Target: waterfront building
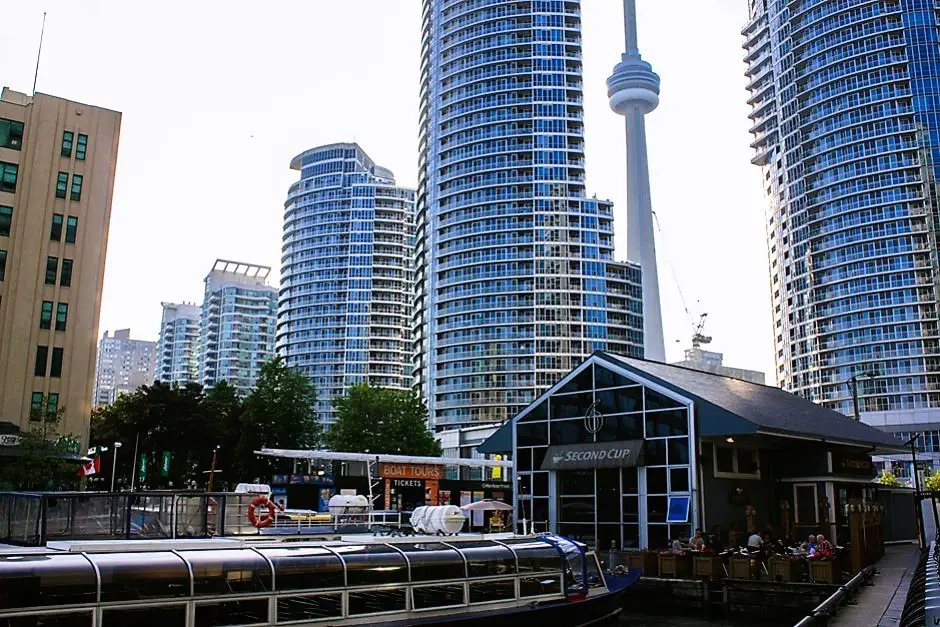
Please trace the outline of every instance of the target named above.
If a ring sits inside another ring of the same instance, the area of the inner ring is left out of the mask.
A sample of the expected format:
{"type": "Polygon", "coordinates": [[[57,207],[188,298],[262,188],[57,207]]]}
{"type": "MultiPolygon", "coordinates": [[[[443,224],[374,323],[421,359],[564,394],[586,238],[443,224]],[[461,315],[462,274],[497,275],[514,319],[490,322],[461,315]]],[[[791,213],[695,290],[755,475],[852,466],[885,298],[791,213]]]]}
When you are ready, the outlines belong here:
{"type": "Polygon", "coordinates": [[[659,104],[660,79],[648,62],[642,60],[638,47],[636,8],[635,0],[623,0],[626,51],[607,83],[611,109],[625,118],[626,139],[627,221],[627,259],[640,265],[643,275],[642,290],[645,358],[657,361],[665,361],[665,354],[656,259],[646,140],[645,115],[653,111],[659,104]]]}
{"type": "Polygon", "coordinates": [[[0,94],[0,392],[0,422],[13,424],[6,429],[29,429],[31,409],[65,410],[58,430],[87,444],[95,380],[95,353],[121,118],[122,113],[37,92],[31,96],[4,88],[0,94]]]}
{"type": "Polygon", "coordinates": [[[157,380],[168,383],[175,383],[181,386],[198,381],[198,366],[201,308],[193,303],[176,303],[164,302],[157,352],[157,380]]]}
{"type": "Polygon", "coordinates": [[[156,357],[157,343],[152,341],[130,339],[130,329],[118,329],[111,337],[107,330],[99,342],[96,369],[94,400],[96,406],[111,405],[119,395],[134,391],[140,386],[152,384],[155,379],[156,357]]]}
{"type": "Polygon", "coordinates": [[[505,421],[596,348],[638,357],[644,351],[640,267],[613,260],[613,204],[588,197],[585,191],[580,10],[576,0],[521,0],[507,5],[465,0],[424,0],[419,121],[419,176],[416,200],[415,292],[413,338],[415,383],[428,402],[432,426],[437,430],[505,421]]]}
{"type": "Polygon", "coordinates": [[[244,397],[255,387],[262,365],[274,357],[275,328],[277,311],[277,289],[266,284],[271,268],[247,263],[218,259],[205,279],[205,294],[201,310],[199,339],[198,380],[207,390],[223,380],[233,387],[244,397]]]}
{"type": "Polygon", "coordinates": [[[940,163],[940,101],[935,97],[940,80],[940,51],[937,14],[933,3],[900,1],[785,2],[778,0],[750,0],[750,18],[743,30],[748,71],[754,154],[752,162],[761,167],[769,205],[766,219],[774,317],[777,380],[783,388],[846,414],[854,414],[852,387],[856,382],[861,419],[890,432],[934,430],[940,421],[940,348],[938,324],[936,217],[936,180],[940,163]]]}
{"type": "Polygon", "coordinates": [[[392,172],[378,165],[355,143],[337,143],[307,150],[293,159],[290,168],[300,171],[300,180],[291,185],[285,205],[281,286],[278,315],[277,349],[288,365],[308,377],[318,391],[317,414],[326,426],[334,421],[333,399],[342,396],[350,385],[361,383],[397,389],[410,389],[412,384],[409,333],[414,191],[397,185],[392,172]]]}
{"type": "Polygon", "coordinates": [[[538,531],[552,531],[599,548],[667,550],[671,539],[691,537],[693,529],[738,526],[742,546],[750,529],[792,529],[796,538],[821,532],[845,546],[850,536],[847,512],[849,503],[873,503],[878,497],[871,454],[903,452],[903,444],[890,435],[780,389],[672,365],[597,352],[575,368],[477,448],[479,454],[512,453],[515,473],[514,521],[530,520],[538,531]]]}

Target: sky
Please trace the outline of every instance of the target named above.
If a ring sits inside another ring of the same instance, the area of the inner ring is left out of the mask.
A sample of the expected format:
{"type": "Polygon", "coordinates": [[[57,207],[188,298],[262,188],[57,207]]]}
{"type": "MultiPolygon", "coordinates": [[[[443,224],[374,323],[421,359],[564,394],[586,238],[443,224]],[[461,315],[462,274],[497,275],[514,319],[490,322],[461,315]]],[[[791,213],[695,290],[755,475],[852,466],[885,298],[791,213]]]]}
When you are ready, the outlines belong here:
{"type": "MultiPolygon", "coordinates": [[[[47,14],[37,91],[123,112],[99,332],[130,327],[134,338],[157,339],[162,301],[201,303],[204,278],[217,258],[271,266],[274,283],[279,272],[283,206],[288,187],[299,175],[288,166],[292,157],[306,149],[333,142],[357,141],[376,163],[394,170],[399,184],[414,186],[417,178],[418,83],[421,3],[417,0],[164,1],[148,3],[119,0],[0,0],[0,84],[25,93],[31,90],[43,11],[47,14]]],[[[660,107],[646,117],[652,202],[660,226],[656,242],[667,360],[679,360],[690,343],[694,320],[708,312],[705,333],[715,338],[709,348],[725,354],[725,365],[765,371],[773,384],[772,324],[764,218],[766,205],[759,167],[751,166],[741,28],[747,18],[747,0],[638,0],[639,49],[662,79],[660,107]]],[[[609,110],[605,82],[623,51],[622,5],[616,0],[582,0],[587,193],[614,200],[617,257],[625,259],[625,156],[623,119],[609,110]]]]}

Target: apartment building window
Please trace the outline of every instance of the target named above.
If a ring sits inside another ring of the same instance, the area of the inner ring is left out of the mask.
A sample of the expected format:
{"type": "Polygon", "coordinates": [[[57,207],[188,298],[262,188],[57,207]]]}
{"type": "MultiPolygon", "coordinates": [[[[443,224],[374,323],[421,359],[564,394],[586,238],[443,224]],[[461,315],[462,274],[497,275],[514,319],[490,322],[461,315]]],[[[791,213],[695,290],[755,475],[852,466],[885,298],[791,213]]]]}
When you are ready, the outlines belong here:
{"type": "Polygon", "coordinates": [[[13,211],[12,207],[4,206],[0,206],[0,236],[9,236],[11,228],[13,211]]]}
{"type": "Polygon", "coordinates": [[[68,172],[59,172],[57,178],[56,188],[56,192],[55,196],[62,199],[66,198],[66,194],[68,186],[68,172]]]}
{"type": "Polygon", "coordinates": [[[33,420],[41,420],[41,413],[43,402],[43,396],[42,392],[34,392],[32,393],[30,419],[33,420]]]}
{"type": "Polygon", "coordinates": [[[53,214],[53,215],[50,233],[50,241],[59,241],[61,240],[64,218],[63,214],[53,214]]]}
{"type": "Polygon", "coordinates": [[[73,140],[74,136],[72,131],[64,131],[62,140],[61,151],[61,156],[68,158],[70,158],[72,154],[73,144],[73,140]]]}
{"type": "Polygon", "coordinates": [[[65,331],[67,326],[68,304],[66,303],[58,303],[56,311],[55,331],[65,331]]]}
{"type": "Polygon", "coordinates": [[[73,260],[69,259],[63,259],[60,280],[60,287],[70,287],[72,275],[73,260]]]}
{"type": "Polygon", "coordinates": [[[72,181],[70,197],[71,201],[80,201],[81,197],[82,185],[83,181],[83,177],[76,174],[72,176],[72,181]]]}
{"type": "Polygon", "coordinates": [[[48,396],[46,408],[47,416],[54,417],[58,411],[59,393],[50,393],[48,396]]]}
{"type": "Polygon", "coordinates": [[[21,150],[24,128],[25,123],[6,119],[0,119],[0,147],[9,148],[16,150],[21,150]]]}
{"type": "Polygon", "coordinates": [[[42,329],[50,329],[54,304],[52,301],[42,301],[39,328],[42,329]]]}
{"type": "Polygon", "coordinates": [[[66,221],[66,226],[65,243],[75,243],[76,239],[77,228],[78,222],[78,218],[70,216],[66,221]]]}
{"type": "Polygon", "coordinates": [[[56,277],[58,270],[58,258],[54,256],[48,256],[46,269],[45,280],[45,285],[55,285],[56,277]]]}
{"type": "Polygon", "coordinates": [[[34,370],[34,376],[45,376],[48,357],[48,346],[38,345],[36,349],[36,354],[34,370]]]}
{"type": "Polygon", "coordinates": [[[88,136],[84,134],[79,134],[77,139],[76,152],[76,160],[85,160],[86,153],[87,147],[88,136]]]}
{"type": "Polygon", "coordinates": [[[0,191],[4,192],[15,193],[18,173],[18,166],[15,164],[0,162],[0,191]]]}
{"type": "Polygon", "coordinates": [[[52,352],[49,377],[58,378],[61,377],[63,357],[63,348],[57,347],[53,347],[52,352]]]}
{"type": "Polygon", "coordinates": [[[0,249],[0,281],[3,281],[5,278],[5,268],[7,255],[7,251],[0,249]]]}

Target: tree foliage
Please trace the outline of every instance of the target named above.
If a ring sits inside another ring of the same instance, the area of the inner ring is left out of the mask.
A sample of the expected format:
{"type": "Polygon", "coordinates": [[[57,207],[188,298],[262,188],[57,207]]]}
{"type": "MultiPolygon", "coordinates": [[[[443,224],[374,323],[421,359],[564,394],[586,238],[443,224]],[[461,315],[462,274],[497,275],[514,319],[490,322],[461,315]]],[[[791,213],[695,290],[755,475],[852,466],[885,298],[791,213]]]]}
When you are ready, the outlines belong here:
{"type": "Polygon", "coordinates": [[[937,472],[925,477],[924,486],[925,491],[940,492],[940,472],[937,472]]]}
{"type": "MultiPolygon", "coordinates": [[[[188,384],[182,387],[159,382],[118,398],[113,405],[96,410],[92,417],[91,442],[95,445],[111,447],[115,441],[123,444],[117,455],[116,488],[128,486],[136,467],[135,486],[147,489],[200,487],[206,485],[213,455],[217,454],[216,468],[221,472],[214,478],[214,488],[221,489],[242,481],[269,480],[269,475],[284,466],[284,461],[260,459],[253,452],[263,447],[301,448],[317,444],[319,437],[319,425],[314,414],[315,392],[305,377],[288,369],[278,357],[263,365],[256,388],[243,401],[233,387],[222,381],[206,392],[199,384],[188,384]],[[171,454],[168,472],[163,473],[162,462],[165,451],[171,454]],[[141,470],[141,456],[146,457],[146,473],[141,470]]],[[[101,473],[93,481],[100,490],[109,487],[114,452],[112,448],[101,459],[101,473]]]]}
{"type": "Polygon", "coordinates": [[[893,487],[898,487],[903,485],[901,481],[891,472],[887,470],[884,470],[878,479],[878,483],[882,485],[893,487]]]}
{"type": "Polygon", "coordinates": [[[437,456],[441,454],[441,447],[428,429],[428,411],[424,402],[413,391],[404,391],[359,384],[350,388],[345,396],[334,400],[338,415],[336,423],[330,427],[325,437],[327,445],[334,451],[379,453],[424,456],[437,456]]]}
{"type": "Polygon", "coordinates": [[[19,445],[14,448],[15,454],[5,459],[0,468],[0,485],[6,485],[13,489],[24,490],[75,489],[78,484],[76,456],[78,440],[72,436],[56,436],[57,430],[65,411],[64,406],[54,409],[49,406],[47,399],[40,406],[31,408],[29,416],[29,428],[21,433],[19,445]]]}

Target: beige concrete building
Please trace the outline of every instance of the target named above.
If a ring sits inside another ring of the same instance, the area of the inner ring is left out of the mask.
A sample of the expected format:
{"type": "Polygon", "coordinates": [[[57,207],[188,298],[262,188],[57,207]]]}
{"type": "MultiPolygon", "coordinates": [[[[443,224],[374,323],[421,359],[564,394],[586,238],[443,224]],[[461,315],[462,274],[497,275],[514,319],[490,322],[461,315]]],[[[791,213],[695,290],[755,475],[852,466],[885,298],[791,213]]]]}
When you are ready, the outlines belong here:
{"type": "Polygon", "coordinates": [[[66,408],[60,431],[87,441],[95,378],[96,344],[121,118],[121,113],[39,93],[29,96],[4,88],[0,95],[0,423],[11,423],[23,430],[29,428],[30,407],[48,405],[66,408]]]}
{"type": "Polygon", "coordinates": [[[130,329],[117,329],[112,336],[106,330],[98,345],[94,402],[96,406],[112,405],[120,395],[134,392],[138,387],[153,384],[155,377],[157,342],[130,338],[130,329]]]}

